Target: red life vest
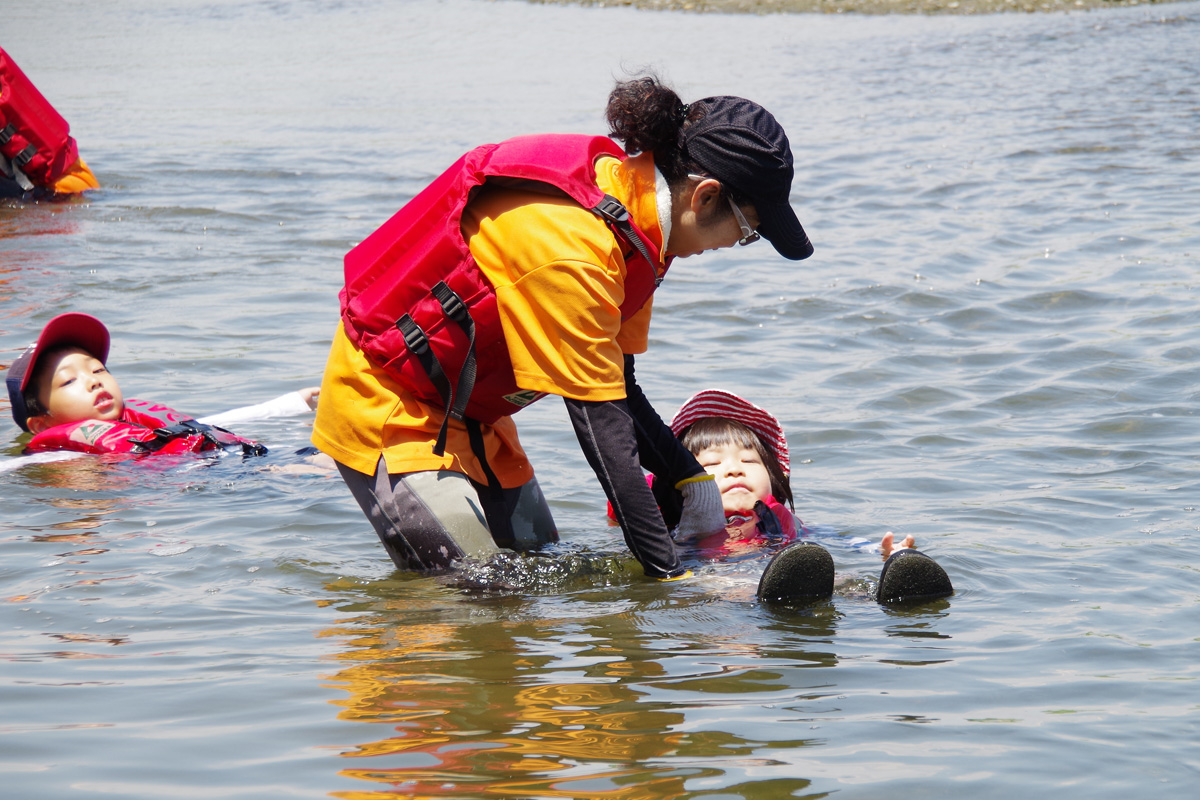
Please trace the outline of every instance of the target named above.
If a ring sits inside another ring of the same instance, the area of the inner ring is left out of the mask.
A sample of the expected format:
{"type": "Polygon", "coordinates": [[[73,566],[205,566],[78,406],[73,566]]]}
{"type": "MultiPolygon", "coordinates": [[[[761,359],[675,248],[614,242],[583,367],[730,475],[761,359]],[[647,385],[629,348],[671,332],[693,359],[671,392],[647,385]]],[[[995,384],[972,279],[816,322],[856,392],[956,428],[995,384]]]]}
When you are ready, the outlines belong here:
{"type": "Polygon", "coordinates": [[[794,540],[803,529],[798,527],[799,521],[786,506],[779,504],[773,497],[769,496],[755,505],[755,511],[741,512],[726,512],[726,527],[723,531],[700,538],[695,543],[697,555],[706,560],[722,560],[730,557],[757,551],[794,540]]]}
{"type": "MultiPolygon", "coordinates": [[[[726,512],[726,528],[720,532],[705,536],[696,543],[696,548],[706,555],[728,554],[736,547],[743,549],[751,546],[755,547],[770,543],[793,541],[802,530],[802,523],[787,507],[776,500],[771,494],[756,503],[754,510],[746,512],[726,512]]],[[[613,523],[617,522],[614,509],[610,501],[607,505],[607,517],[613,523]]],[[[655,477],[652,475],[646,475],[647,484],[653,488],[655,477]]]]}
{"type": "Polygon", "coordinates": [[[164,453],[173,454],[208,451],[229,446],[240,446],[245,454],[261,455],[266,453],[266,447],[223,429],[195,422],[193,418],[161,405],[139,400],[125,400],[121,418],[115,421],[87,420],[55,426],[35,435],[26,448],[27,453],[67,450],[95,454],[122,453],[164,453]]]}
{"type": "Polygon", "coordinates": [[[5,51],[0,47],[0,153],[8,159],[17,174],[13,176],[25,189],[30,189],[20,178],[25,177],[36,186],[49,186],[62,177],[79,158],[76,142],[69,134],[69,124],[55,110],[5,51]]]}
{"type": "MultiPolygon", "coordinates": [[[[470,151],[345,256],[345,287],[340,295],[343,326],[349,339],[371,359],[416,396],[447,409],[450,416],[492,423],[539,399],[543,394],[521,390],[516,384],[497,309],[495,293],[474,260],[460,228],[463,210],[479,186],[490,180],[499,185],[535,188],[555,196],[565,195],[605,219],[621,244],[627,267],[622,318],[627,319],[643,306],[662,278],[657,269],[659,250],[631,221],[623,205],[597,188],[594,162],[601,156],[627,157],[613,141],[605,137],[560,134],[519,137],[470,151]]],[[[444,447],[444,424],[438,447],[444,447]]]]}

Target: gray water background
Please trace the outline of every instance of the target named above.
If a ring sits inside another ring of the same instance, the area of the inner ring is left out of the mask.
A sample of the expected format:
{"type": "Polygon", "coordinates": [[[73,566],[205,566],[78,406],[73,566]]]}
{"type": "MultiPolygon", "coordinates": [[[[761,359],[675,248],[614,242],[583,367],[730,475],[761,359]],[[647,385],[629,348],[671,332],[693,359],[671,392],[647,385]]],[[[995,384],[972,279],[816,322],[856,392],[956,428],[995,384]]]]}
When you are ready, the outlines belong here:
{"type": "MultiPolygon", "coordinates": [[[[1200,168],[1200,3],[1065,14],[968,17],[724,16],[484,2],[5,1],[0,41],[65,116],[104,188],[75,204],[0,204],[0,362],[8,363],[53,314],[79,309],[100,315],[115,334],[110,364],[126,392],[204,415],[318,382],[336,318],[341,256],[469,146],[529,131],[603,132],[602,102],[622,70],[656,66],[688,100],[722,92],[756,98],[789,130],[798,166],[792,199],[818,250],[800,265],[778,260],[764,244],[678,262],[657,298],[651,352],[638,361],[642,384],[665,415],[702,387],[732,388],[777,414],[789,434],[799,515],[822,530],[841,572],[861,586],[807,611],[769,610],[752,602],[757,563],[714,565],[684,585],[644,582],[602,516],[603,498],[553,398],[517,418],[572,558],[607,557],[606,574],[547,577],[516,593],[470,594],[433,579],[395,574],[357,507],[337,478],[279,475],[233,459],[106,463],[93,459],[0,473],[0,794],[7,798],[369,798],[1188,797],[1197,777],[1200,479],[1200,168]],[[914,611],[885,610],[865,597],[879,562],[837,542],[886,532],[909,533],[947,568],[958,590],[952,600],[914,611]]],[[[260,422],[240,431],[269,443],[275,464],[308,441],[308,418],[260,422]]],[[[0,422],[0,452],[17,456],[25,439],[0,422]]]]}

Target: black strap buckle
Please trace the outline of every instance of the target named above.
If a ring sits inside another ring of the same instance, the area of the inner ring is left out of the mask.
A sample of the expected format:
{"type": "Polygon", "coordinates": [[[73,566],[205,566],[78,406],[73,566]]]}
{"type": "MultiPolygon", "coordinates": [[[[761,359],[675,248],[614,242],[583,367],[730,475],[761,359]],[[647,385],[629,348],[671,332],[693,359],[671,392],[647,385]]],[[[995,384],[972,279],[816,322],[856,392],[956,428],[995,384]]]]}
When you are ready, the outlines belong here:
{"type": "Polygon", "coordinates": [[[423,360],[430,351],[428,339],[425,333],[407,313],[396,322],[396,326],[402,334],[407,349],[420,360],[423,360]]]}
{"type": "Polygon", "coordinates": [[[128,439],[135,445],[134,452],[145,453],[154,453],[159,451],[169,443],[177,439],[197,435],[218,447],[239,444],[244,456],[261,456],[267,454],[267,448],[257,442],[241,441],[232,433],[222,428],[201,423],[194,420],[183,420],[171,425],[158,428],[153,431],[154,438],[149,440],[128,439]]]}
{"type": "Polygon", "coordinates": [[[607,220],[615,224],[619,224],[626,223],[629,219],[629,214],[627,208],[617,199],[609,195],[605,195],[603,199],[595,206],[594,211],[607,220]]]}
{"type": "Polygon", "coordinates": [[[11,160],[17,167],[22,168],[26,166],[33,158],[37,152],[36,145],[30,144],[26,147],[11,160]]]}
{"type": "Polygon", "coordinates": [[[180,422],[158,428],[153,431],[154,439],[145,440],[129,439],[135,446],[135,452],[150,453],[157,452],[173,440],[201,432],[199,428],[188,419],[180,422]]]}
{"type": "Polygon", "coordinates": [[[617,199],[609,195],[605,195],[603,199],[594,207],[593,211],[614,226],[621,237],[634,247],[645,260],[648,267],[654,275],[654,283],[656,288],[660,286],[665,275],[658,275],[657,266],[646,245],[632,225],[627,208],[617,199]]]}
{"type": "Polygon", "coordinates": [[[2,129],[0,129],[0,146],[7,145],[17,131],[15,127],[11,122],[2,129]]]}

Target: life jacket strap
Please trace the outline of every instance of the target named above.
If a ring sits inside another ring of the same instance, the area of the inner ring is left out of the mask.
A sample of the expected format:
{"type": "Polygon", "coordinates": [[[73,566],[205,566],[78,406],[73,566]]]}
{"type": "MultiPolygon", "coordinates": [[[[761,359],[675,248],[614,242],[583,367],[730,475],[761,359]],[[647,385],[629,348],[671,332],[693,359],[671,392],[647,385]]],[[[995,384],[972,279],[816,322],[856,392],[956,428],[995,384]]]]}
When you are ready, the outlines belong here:
{"type": "Polygon", "coordinates": [[[176,439],[198,436],[218,447],[239,444],[245,456],[261,456],[267,453],[266,447],[258,443],[243,440],[225,429],[191,420],[185,420],[158,428],[153,431],[154,438],[148,440],[128,439],[134,446],[134,452],[145,453],[155,453],[176,439]]]}
{"type": "MultiPolygon", "coordinates": [[[[34,185],[25,174],[23,169],[33,158],[37,153],[36,145],[30,144],[9,158],[0,153],[0,170],[4,175],[17,182],[23,191],[33,190],[34,185]]],[[[6,146],[18,132],[13,123],[10,122],[0,130],[0,147],[6,146]]]]}
{"type": "Polygon", "coordinates": [[[445,315],[461,329],[468,340],[468,347],[466,356],[458,377],[457,386],[457,399],[449,410],[450,415],[457,419],[462,420],[475,383],[477,372],[477,364],[475,344],[475,324],[465,303],[444,281],[440,281],[431,290],[441,306],[445,315]]]}
{"type": "MultiPolygon", "coordinates": [[[[645,259],[650,269],[657,273],[655,262],[645,244],[635,230],[631,222],[627,208],[616,198],[606,194],[600,202],[593,208],[593,212],[600,216],[619,231],[624,239],[628,241],[645,259]]],[[[655,275],[654,283],[656,288],[661,285],[664,276],[655,275]]]]}
{"type": "Polygon", "coordinates": [[[441,424],[433,452],[439,456],[444,454],[448,428],[449,412],[453,399],[453,390],[439,361],[429,344],[429,338],[423,329],[406,313],[396,322],[396,326],[400,331],[410,354],[416,358],[440,397],[443,407],[447,409],[441,424]]]}
{"type": "MultiPolygon", "coordinates": [[[[0,174],[14,181],[21,187],[22,191],[29,191],[33,189],[34,185],[20,168],[4,154],[0,152],[0,174]]],[[[11,137],[12,124],[8,124],[0,133],[0,147],[7,143],[11,137]],[[3,134],[7,134],[7,138],[4,138],[3,134]]]]}
{"type": "Polygon", "coordinates": [[[431,288],[431,293],[438,301],[447,319],[458,325],[468,339],[467,352],[456,382],[452,384],[431,346],[427,333],[406,313],[395,323],[404,338],[406,347],[419,363],[437,392],[445,412],[433,451],[438,456],[444,455],[448,430],[449,418],[463,420],[466,408],[476,380],[477,364],[475,345],[475,324],[465,303],[444,281],[440,281],[431,288]]]}
{"type": "MultiPolygon", "coordinates": [[[[485,442],[482,432],[481,424],[477,420],[467,419],[466,424],[471,449],[478,461],[486,479],[488,488],[495,500],[503,499],[503,488],[487,460],[485,442]]],[[[508,535],[511,539],[511,530],[508,535]]],[[[493,531],[494,535],[498,531],[493,531]]]]}
{"type": "Polygon", "coordinates": [[[754,506],[754,511],[758,518],[758,523],[757,528],[770,539],[782,541],[783,537],[783,532],[778,518],[772,509],[765,504],[762,500],[757,500],[754,506]]]}

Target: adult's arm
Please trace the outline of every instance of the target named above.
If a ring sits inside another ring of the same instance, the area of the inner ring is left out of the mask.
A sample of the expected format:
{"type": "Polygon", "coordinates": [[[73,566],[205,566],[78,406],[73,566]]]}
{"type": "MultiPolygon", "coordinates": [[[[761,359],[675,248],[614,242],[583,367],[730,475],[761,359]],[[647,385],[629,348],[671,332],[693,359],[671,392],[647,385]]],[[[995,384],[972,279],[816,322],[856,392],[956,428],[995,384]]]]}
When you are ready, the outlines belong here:
{"type": "Polygon", "coordinates": [[[279,417],[294,416],[308,413],[315,409],[317,396],[319,392],[318,386],[290,392],[268,401],[254,405],[229,410],[197,419],[197,422],[213,425],[227,426],[279,417]]]}
{"type": "Polygon", "coordinates": [[[671,529],[679,524],[683,504],[682,495],[678,487],[681,482],[705,472],[692,453],[685,448],[653,407],[636,381],[634,355],[625,354],[624,365],[627,400],[634,423],[639,456],[643,467],[658,478],[653,486],[653,493],[665,522],[671,529]]]}
{"type": "Polygon", "coordinates": [[[632,553],[642,566],[647,576],[662,579],[679,577],[686,573],[662,515],[644,478],[639,457],[639,443],[634,417],[626,400],[586,401],[564,398],[568,413],[584,454],[601,484],[632,553]]]}

